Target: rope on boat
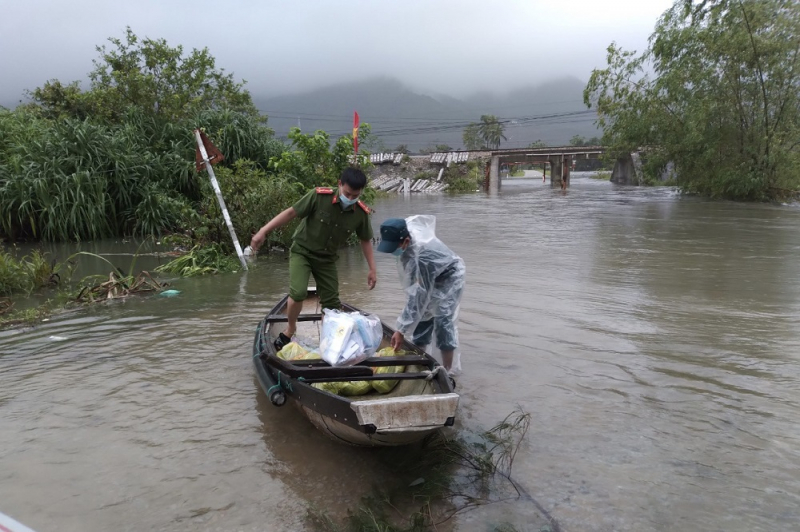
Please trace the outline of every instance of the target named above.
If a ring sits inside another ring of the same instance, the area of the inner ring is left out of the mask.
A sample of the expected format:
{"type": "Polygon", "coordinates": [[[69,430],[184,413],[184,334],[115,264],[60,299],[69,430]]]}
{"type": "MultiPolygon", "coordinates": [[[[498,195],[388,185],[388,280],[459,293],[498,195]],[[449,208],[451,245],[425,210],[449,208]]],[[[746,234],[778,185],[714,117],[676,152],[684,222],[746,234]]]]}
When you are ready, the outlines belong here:
{"type": "Polygon", "coordinates": [[[436,366],[433,371],[429,370],[425,370],[421,373],[426,374],[425,381],[429,381],[433,380],[440,371],[446,371],[443,366],[436,366]]]}
{"type": "Polygon", "coordinates": [[[278,370],[278,379],[276,384],[270,387],[267,391],[267,396],[269,397],[274,389],[278,389],[279,390],[285,388],[292,392],[292,387],[291,380],[287,379],[286,383],[284,385],[281,381],[282,372],[278,370]]]}

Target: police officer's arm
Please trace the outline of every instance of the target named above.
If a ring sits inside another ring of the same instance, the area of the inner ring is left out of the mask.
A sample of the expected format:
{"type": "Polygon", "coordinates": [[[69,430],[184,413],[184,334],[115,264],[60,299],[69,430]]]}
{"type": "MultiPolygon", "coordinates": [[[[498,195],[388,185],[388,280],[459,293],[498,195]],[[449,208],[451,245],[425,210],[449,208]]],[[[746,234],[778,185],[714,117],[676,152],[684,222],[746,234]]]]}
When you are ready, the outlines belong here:
{"type": "MultiPolygon", "coordinates": [[[[377,281],[377,270],[375,265],[372,245],[373,233],[369,216],[365,216],[363,221],[356,230],[356,234],[360,241],[362,252],[368,264],[369,268],[367,283],[370,290],[373,289],[377,281]]],[[[360,202],[360,206],[366,212],[370,211],[360,202]]]]}
{"type": "Polygon", "coordinates": [[[252,237],[250,246],[257,251],[263,244],[267,235],[271,232],[287,224],[297,217],[307,217],[313,210],[315,198],[315,191],[312,190],[292,206],[286,209],[274,217],[266,224],[252,237]]]}
{"type": "Polygon", "coordinates": [[[377,272],[374,259],[372,244],[371,240],[361,240],[360,243],[363,254],[369,266],[369,270],[367,283],[370,290],[375,287],[377,280],[377,272]]]}

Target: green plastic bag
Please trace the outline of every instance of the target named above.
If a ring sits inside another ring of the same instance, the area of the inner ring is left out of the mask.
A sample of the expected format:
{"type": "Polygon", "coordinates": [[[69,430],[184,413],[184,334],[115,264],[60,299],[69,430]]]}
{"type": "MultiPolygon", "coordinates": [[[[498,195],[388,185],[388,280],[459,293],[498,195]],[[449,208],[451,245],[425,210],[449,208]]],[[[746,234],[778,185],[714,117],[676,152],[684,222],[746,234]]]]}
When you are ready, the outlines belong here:
{"type": "MultiPolygon", "coordinates": [[[[371,381],[371,385],[378,393],[385,394],[391,392],[398,383],[398,380],[377,380],[371,381]]],[[[376,374],[401,373],[405,371],[405,366],[386,366],[376,368],[374,372],[376,374]]],[[[392,347],[386,347],[376,352],[376,356],[387,356],[391,357],[396,356],[401,356],[405,355],[405,351],[396,352],[392,347]]]]}
{"type": "Polygon", "coordinates": [[[343,382],[326,382],[313,384],[314,387],[337,395],[348,396],[354,396],[363,395],[371,391],[372,387],[369,381],[345,381],[343,382]]]}
{"type": "Polygon", "coordinates": [[[308,350],[296,342],[290,342],[283,347],[276,355],[284,360],[297,360],[320,359],[320,356],[318,352],[308,350]]]}

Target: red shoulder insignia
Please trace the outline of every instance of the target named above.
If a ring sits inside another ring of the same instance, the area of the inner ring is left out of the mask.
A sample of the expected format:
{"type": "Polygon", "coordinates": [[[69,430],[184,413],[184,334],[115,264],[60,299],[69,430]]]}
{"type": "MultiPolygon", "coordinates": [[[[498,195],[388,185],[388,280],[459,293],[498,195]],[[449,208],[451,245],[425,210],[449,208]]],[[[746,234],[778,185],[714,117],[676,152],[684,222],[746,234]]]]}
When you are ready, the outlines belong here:
{"type": "Polygon", "coordinates": [[[321,194],[333,194],[333,189],[328,187],[316,187],[316,193],[321,194]]]}
{"type": "Polygon", "coordinates": [[[365,204],[361,201],[360,200],[357,202],[359,206],[360,207],[368,214],[372,214],[372,210],[365,204]]]}

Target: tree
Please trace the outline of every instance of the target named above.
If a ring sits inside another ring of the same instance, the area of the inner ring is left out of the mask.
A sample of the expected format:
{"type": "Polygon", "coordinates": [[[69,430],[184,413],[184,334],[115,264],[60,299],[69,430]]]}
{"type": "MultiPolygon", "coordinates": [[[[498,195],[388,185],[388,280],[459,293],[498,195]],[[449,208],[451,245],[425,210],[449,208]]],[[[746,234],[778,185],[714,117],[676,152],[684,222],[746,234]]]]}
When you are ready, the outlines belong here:
{"type": "Polygon", "coordinates": [[[54,79],[30,94],[32,101],[41,107],[45,116],[69,115],[81,118],[89,113],[95,118],[117,122],[131,106],[168,122],[192,116],[200,110],[225,108],[257,116],[257,111],[248,92],[243,89],[244,82],[235,82],[233,76],[215,68],[215,60],[206,48],[185,54],[182,46],[170,47],[164,39],[139,39],[128,26],[124,39],[108,38],[113,47],[98,46],[99,58],[94,61],[95,69],[89,74],[92,89],[87,93],[81,93],[76,83],[65,85],[54,79]]]}
{"type": "MultiPolygon", "coordinates": [[[[292,143],[292,151],[285,151],[279,156],[273,157],[269,162],[270,169],[280,175],[300,184],[306,189],[317,186],[335,186],[343,170],[353,163],[353,142],[352,135],[345,135],[341,137],[331,146],[329,134],[319,129],[313,134],[303,134],[299,128],[295,127],[290,130],[288,136],[292,143]]],[[[369,124],[361,124],[358,131],[359,141],[368,137],[372,133],[369,124]]],[[[357,165],[363,168],[369,167],[369,158],[361,152],[358,156],[357,165]]]]}
{"type": "Polygon", "coordinates": [[[528,145],[527,147],[533,149],[546,147],[545,143],[539,139],[537,139],[537,140],[528,145]]]}
{"type": "Polygon", "coordinates": [[[484,145],[492,149],[498,149],[502,140],[508,140],[504,135],[504,127],[497,117],[493,115],[482,115],[478,130],[480,136],[483,141],[484,145]]]}
{"type": "Polygon", "coordinates": [[[585,137],[578,135],[574,135],[570,140],[570,145],[573,146],[582,146],[586,145],[586,141],[585,137]]]}
{"type": "Polygon", "coordinates": [[[402,154],[406,154],[410,153],[407,145],[406,144],[402,144],[397,146],[394,150],[394,152],[400,153],[402,154]]]}
{"type": "Polygon", "coordinates": [[[41,87],[29,92],[28,96],[34,102],[26,107],[41,117],[53,119],[76,118],[83,121],[93,115],[95,110],[92,99],[88,93],[82,92],[78,82],[74,82],[67,85],[62,84],[59,80],[49,80],[41,87]]]}
{"type": "Polygon", "coordinates": [[[651,36],[649,48],[641,55],[621,50],[613,42],[608,49],[608,68],[594,71],[584,93],[585,103],[598,109],[598,123],[604,130],[603,142],[618,156],[644,147],[645,170],[653,175],[669,161],[676,163],[678,183],[684,190],[714,197],[759,200],[777,197],[800,185],[800,155],[798,151],[800,130],[800,10],[793,0],[706,0],[696,4],[688,0],[677,0],[671,9],[664,13],[651,36]]]}
{"type": "Polygon", "coordinates": [[[466,150],[478,150],[485,149],[481,137],[480,139],[479,124],[472,123],[465,127],[462,137],[462,141],[466,150]]]}

